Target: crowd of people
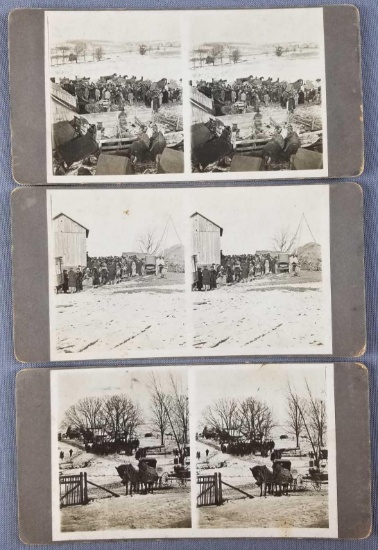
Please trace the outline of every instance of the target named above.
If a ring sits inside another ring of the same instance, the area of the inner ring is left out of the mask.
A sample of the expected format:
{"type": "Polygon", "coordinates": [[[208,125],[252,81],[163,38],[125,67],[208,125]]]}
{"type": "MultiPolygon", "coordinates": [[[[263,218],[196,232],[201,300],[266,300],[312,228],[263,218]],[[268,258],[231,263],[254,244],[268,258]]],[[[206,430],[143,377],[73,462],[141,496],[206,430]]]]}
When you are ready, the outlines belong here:
{"type": "Polygon", "coordinates": [[[180,101],[182,97],[181,85],[173,81],[168,82],[167,78],[163,78],[155,83],[150,80],[138,79],[134,76],[132,78],[115,74],[110,76],[102,77],[98,80],[93,82],[88,78],[84,78],[73,80],[66,78],[62,78],[59,83],[63,89],[78,99],[79,112],[83,114],[90,111],[87,106],[101,103],[104,111],[111,110],[121,110],[127,105],[132,106],[136,104],[143,104],[157,113],[161,105],[167,104],[180,101]]]}
{"type": "Polygon", "coordinates": [[[290,112],[293,112],[296,106],[308,103],[321,104],[321,85],[308,81],[305,83],[301,78],[293,83],[284,82],[279,80],[273,81],[272,78],[265,79],[251,76],[247,78],[238,79],[230,85],[226,80],[221,80],[209,82],[201,81],[197,83],[197,89],[207,97],[212,99],[214,103],[215,113],[218,117],[227,113],[221,108],[226,105],[230,105],[240,102],[244,104],[245,108],[252,107],[256,112],[261,105],[269,106],[272,103],[279,104],[290,112]]]}
{"type": "MultiPolygon", "coordinates": [[[[222,256],[221,263],[216,265],[197,267],[197,274],[195,288],[199,291],[206,291],[216,289],[218,285],[230,285],[236,283],[244,283],[252,281],[257,277],[278,273],[277,257],[268,253],[266,254],[222,256]]],[[[290,255],[288,266],[288,272],[294,276],[299,276],[300,266],[298,257],[295,253],[290,255]]]]}
{"type": "Polygon", "coordinates": [[[112,285],[138,277],[142,277],[149,273],[154,274],[161,278],[166,278],[167,267],[163,256],[157,257],[155,264],[146,271],[146,262],[144,258],[140,258],[135,255],[121,257],[102,257],[89,259],[86,267],[80,266],[74,268],[64,269],[62,273],[63,279],[62,284],[58,286],[57,290],[66,293],[75,293],[83,290],[83,280],[95,287],[106,285],[112,285]]]}

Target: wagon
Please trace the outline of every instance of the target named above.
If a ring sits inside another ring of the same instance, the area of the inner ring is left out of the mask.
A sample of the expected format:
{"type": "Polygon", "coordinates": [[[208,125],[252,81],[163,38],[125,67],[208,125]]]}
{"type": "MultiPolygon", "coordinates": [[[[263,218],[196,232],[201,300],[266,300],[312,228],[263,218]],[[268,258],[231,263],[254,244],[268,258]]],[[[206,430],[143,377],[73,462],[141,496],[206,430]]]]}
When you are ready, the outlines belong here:
{"type": "Polygon", "coordinates": [[[190,481],[191,475],[190,468],[183,467],[178,465],[176,465],[173,472],[164,472],[161,477],[161,481],[162,485],[168,486],[172,486],[174,480],[178,485],[182,487],[186,487],[189,479],[190,481]]]}

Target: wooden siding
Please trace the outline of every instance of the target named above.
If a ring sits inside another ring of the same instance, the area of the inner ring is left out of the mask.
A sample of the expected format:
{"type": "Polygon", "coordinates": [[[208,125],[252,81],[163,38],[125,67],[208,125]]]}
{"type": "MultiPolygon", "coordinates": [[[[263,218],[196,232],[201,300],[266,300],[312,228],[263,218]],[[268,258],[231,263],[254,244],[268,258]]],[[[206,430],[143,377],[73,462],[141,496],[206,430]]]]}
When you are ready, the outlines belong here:
{"type": "Polygon", "coordinates": [[[50,82],[51,98],[51,110],[52,122],[54,123],[62,121],[68,121],[72,120],[77,113],[77,99],[62,88],[57,83],[50,82]]]}
{"type": "Polygon", "coordinates": [[[53,220],[53,226],[55,246],[55,257],[64,257],[62,262],[64,266],[86,266],[87,260],[86,233],[86,229],[63,215],[53,220]]]}
{"type": "Polygon", "coordinates": [[[201,265],[220,264],[220,228],[209,220],[207,220],[199,214],[196,214],[192,219],[192,253],[197,256],[197,263],[201,265]]]}
{"type": "Polygon", "coordinates": [[[213,114],[214,112],[213,103],[212,99],[207,97],[192,86],[190,89],[191,117],[191,123],[193,124],[203,122],[201,123],[205,123],[211,118],[215,118],[213,114]]]}

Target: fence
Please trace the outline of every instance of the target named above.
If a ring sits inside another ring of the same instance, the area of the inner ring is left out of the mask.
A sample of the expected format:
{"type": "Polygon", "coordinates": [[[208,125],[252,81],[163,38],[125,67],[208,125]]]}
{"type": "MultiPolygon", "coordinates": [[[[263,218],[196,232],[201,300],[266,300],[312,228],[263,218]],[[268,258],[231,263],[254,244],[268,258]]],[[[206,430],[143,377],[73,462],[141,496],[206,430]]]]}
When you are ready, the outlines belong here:
{"type": "Polygon", "coordinates": [[[222,488],[221,473],[215,473],[212,475],[201,475],[197,476],[197,483],[199,486],[199,493],[197,497],[197,506],[219,505],[223,503],[222,492],[222,488]]]}
{"type": "Polygon", "coordinates": [[[88,480],[86,472],[80,472],[79,475],[59,475],[60,495],[60,507],[79,505],[85,505],[89,503],[88,492],[88,484],[117,498],[121,496],[108,488],[107,488],[88,480]]]}
{"type": "Polygon", "coordinates": [[[82,472],[78,475],[62,475],[59,477],[60,493],[60,506],[63,507],[75,505],[82,505],[88,503],[87,478],[87,474],[82,472]]]}

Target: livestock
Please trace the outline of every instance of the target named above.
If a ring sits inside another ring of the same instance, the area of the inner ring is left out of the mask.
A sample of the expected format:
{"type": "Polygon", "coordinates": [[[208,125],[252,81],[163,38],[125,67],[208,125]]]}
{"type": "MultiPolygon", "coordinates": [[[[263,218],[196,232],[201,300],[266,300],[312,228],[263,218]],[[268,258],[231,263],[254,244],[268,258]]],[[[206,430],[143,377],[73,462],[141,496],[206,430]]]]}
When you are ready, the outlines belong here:
{"type": "Polygon", "coordinates": [[[279,495],[285,494],[285,489],[288,496],[289,487],[293,482],[293,477],[290,471],[282,467],[282,465],[278,463],[273,463],[273,481],[276,487],[276,496],[277,494],[277,487],[279,487],[279,495]]]}
{"type": "Polygon", "coordinates": [[[257,484],[260,488],[260,498],[264,490],[264,495],[266,498],[266,493],[268,488],[268,494],[273,492],[273,473],[267,466],[263,465],[264,466],[257,465],[250,469],[255,480],[256,480],[257,484]]]}
{"type": "Polygon", "coordinates": [[[130,483],[130,496],[132,496],[132,490],[137,491],[139,486],[139,472],[130,464],[124,464],[115,467],[124,484],[126,489],[126,495],[128,495],[128,487],[130,483]]]}
{"type": "Polygon", "coordinates": [[[146,462],[139,462],[139,479],[141,483],[145,485],[145,493],[149,492],[153,493],[154,483],[158,481],[159,477],[155,468],[150,467],[146,462]]]}

